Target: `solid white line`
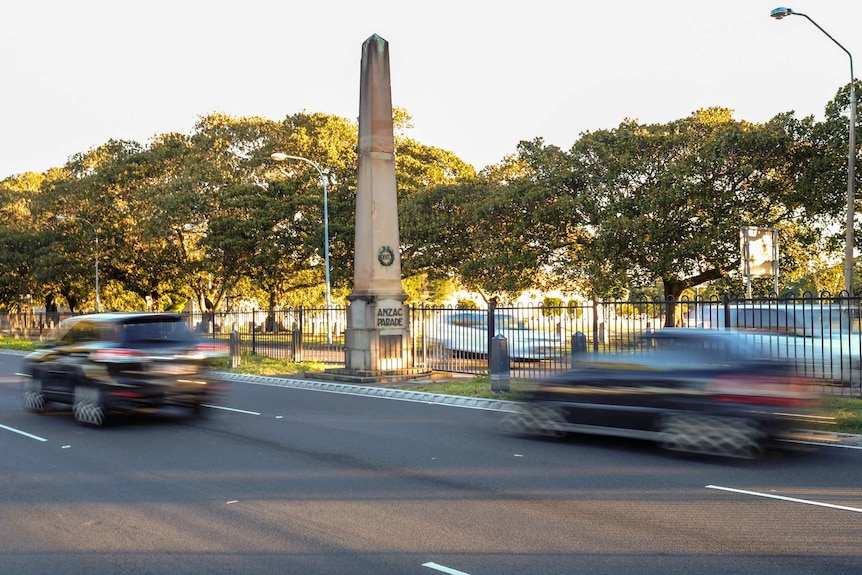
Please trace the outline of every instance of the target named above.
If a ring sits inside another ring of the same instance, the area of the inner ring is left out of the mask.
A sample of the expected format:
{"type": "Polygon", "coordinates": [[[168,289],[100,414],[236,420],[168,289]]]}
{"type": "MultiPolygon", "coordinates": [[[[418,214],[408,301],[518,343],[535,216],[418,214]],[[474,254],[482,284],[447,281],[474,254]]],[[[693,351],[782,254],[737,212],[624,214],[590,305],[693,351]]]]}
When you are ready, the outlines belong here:
{"type": "Polygon", "coordinates": [[[464,572],[453,569],[431,562],[427,562],[421,566],[426,567],[452,575],[470,575],[464,572]]]}
{"type": "Polygon", "coordinates": [[[810,505],[862,513],[862,509],[858,508],[837,505],[814,501],[795,498],[776,495],[750,491],[736,489],[712,485],[707,485],[706,488],[760,497],[799,503],[810,505]]]}
{"type": "Polygon", "coordinates": [[[0,424],[0,428],[11,432],[16,433],[29,438],[42,442],[46,442],[47,439],[34,435],[28,433],[17,429],[0,424]]]}
{"type": "Polygon", "coordinates": [[[840,448],[862,450],[862,446],[856,445],[848,445],[836,443],[829,443],[817,442],[798,440],[787,440],[788,443],[794,443],[798,444],[840,448]]]}
{"type": "Polygon", "coordinates": [[[213,405],[204,404],[203,406],[209,408],[240,413],[258,416],[262,413],[250,411],[238,409],[219,406],[213,405]]]}

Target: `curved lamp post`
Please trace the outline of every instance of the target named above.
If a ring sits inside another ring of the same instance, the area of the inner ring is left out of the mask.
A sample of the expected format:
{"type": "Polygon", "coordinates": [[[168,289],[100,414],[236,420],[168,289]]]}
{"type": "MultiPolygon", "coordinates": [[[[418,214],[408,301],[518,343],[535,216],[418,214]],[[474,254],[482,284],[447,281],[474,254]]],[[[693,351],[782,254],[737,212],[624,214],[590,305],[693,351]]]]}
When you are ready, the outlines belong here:
{"type": "MultiPolygon", "coordinates": [[[[327,310],[327,321],[331,304],[330,259],[329,232],[327,180],[319,166],[314,162],[308,158],[276,152],[270,155],[274,161],[281,162],[287,160],[298,160],[308,163],[316,169],[319,175],[323,190],[324,233],[325,237],[325,302],[327,310]]],[[[331,344],[331,330],[327,324],[327,341],[331,344]]]]}
{"type": "Polygon", "coordinates": [[[844,267],[844,288],[849,297],[853,295],[853,264],[854,246],[855,182],[856,146],[855,142],[857,101],[854,84],[853,61],[851,53],[812,19],[807,15],[785,7],[780,7],[772,10],[769,15],[778,20],[791,15],[804,17],[815,26],[847,54],[850,60],[850,88],[849,143],[847,181],[847,199],[845,260],[844,267]]]}
{"type": "Polygon", "coordinates": [[[96,249],[95,250],[95,310],[98,314],[100,310],[99,283],[99,251],[98,234],[94,225],[88,220],[81,217],[73,216],[57,215],[56,219],[60,221],[78,220],[87,223],[92,228],[94,236],[96,249]]]}

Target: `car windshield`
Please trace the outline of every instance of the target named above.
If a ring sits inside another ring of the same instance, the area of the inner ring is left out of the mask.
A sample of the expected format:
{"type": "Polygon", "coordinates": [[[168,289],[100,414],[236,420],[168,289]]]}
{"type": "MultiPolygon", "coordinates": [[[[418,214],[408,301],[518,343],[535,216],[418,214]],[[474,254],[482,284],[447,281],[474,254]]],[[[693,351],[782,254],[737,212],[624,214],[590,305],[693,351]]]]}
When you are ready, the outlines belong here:
{"type": "Polygon", "coordinates": [[[757,359],[759,354],[744,339],[728,334],[710,334],[718,337],[704,337],[695,333],[689,334],[682,333],[671,336],[659,334],[647,339],[660,353],[652,354],[655,361],[681,366],[688,365],[714,366],[734,364],[743,361],[757,359]]]}
{"type": "Polygon", "coordinates": [[[147,320],[130,322],[122,324],[122,342],[131,343],[174,342],[179,343],[193,341],[194,335],[183,320],[167,320],[161,319],[157,321],[147,320]]]}

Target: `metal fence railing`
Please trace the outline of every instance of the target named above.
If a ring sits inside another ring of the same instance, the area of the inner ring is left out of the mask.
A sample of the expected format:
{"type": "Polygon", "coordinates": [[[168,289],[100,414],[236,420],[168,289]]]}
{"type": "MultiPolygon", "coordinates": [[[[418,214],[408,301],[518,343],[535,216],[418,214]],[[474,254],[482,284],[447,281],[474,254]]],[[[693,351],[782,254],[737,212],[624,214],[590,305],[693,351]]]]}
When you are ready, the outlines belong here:
{"type": "MultiPolygon", "coordinates": [[[[861,298],[808,297],[794,298],[752,299],[729,298],[702,300],[589,301],[565,306],[501,306],[492,302],[487,308],[470,310],[448,307],[412,306],[409,311],[411,367],[453,372],[476,373],[489,372],[488,353],[490,338],[503,335],[507,342],[511,377],[524,378],[548,375],[571,368],[573,351],[598,354],[617,351],[650,351],[643,336],[666,326],[686,328],[735,329],[752,335],[753,341],[776,356],[793,362],[802,374],[838,384],[834,387],[858,391],[862,376],[861,298]]],[[[191,328],[208,338],[228,340],[230,332],[237,331],[242,352],[289,360],[321,362],[332,368],[345,365],[344,335],[347,325],[347,311],[345,307],[301,308],[185,314],[191,328]]],[[[49,330],[70,313],[0,313],[0,335],[33,338],[46,337],[49,330]]]]}

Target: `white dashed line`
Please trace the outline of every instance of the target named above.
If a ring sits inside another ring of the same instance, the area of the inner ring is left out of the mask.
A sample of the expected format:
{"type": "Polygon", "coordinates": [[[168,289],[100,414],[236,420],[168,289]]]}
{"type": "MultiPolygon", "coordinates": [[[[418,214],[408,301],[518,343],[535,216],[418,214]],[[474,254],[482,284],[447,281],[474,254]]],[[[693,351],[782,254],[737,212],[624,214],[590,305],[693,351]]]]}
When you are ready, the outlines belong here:
{"type": "Polygon", "coordinates": [[[220,406],[212,405],[205,404],[204,407],[214,409],[227,411],[245,414],[259,416],[262,414],[259,412],[250,411],[220,406]]]}
{"type": "Polygon", "coordinates": [[[737,489],[712,485],[707,485],[706,488],[753,496],[780,500],[835,509],[862,513],[862,509],[853,507],[843,506],[808,500],[757,492],[737,489]]]}
{"type": "Polygon", "coordinates": [[[470,575],[464,572],[453,569],[431,562],[427,562],[421,566],[426,567],[451,575],[470,575]]]}
{"type": "Polygon", "coordinates": [[[0,424],[0,428],[29,438],[35,440],[46,443],[47,439],[38,436],[10,427],[0,424]]]}

